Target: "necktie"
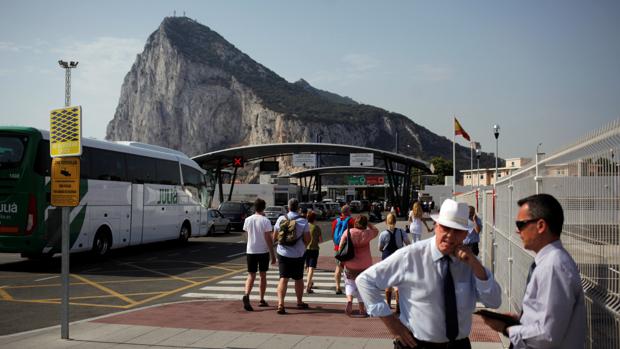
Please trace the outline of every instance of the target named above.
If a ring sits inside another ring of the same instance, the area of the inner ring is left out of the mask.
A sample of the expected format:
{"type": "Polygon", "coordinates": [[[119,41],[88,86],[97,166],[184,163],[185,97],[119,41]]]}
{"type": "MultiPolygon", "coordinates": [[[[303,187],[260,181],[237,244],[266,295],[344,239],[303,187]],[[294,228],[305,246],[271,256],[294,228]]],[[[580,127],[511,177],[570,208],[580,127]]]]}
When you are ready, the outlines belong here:
{"type": "Polygon", "coordinates": [[[531,279],[532,275],[533,272],[536,266],[536,264],[537,263],[533,262],[532,263],[530,266],[526,281],[526,288],[529,283],[531,279]]]}
{"type": "Polygon", "coordinates": [[[442,264],[444,295],[446,335],[450,341],[455,340],[459,332],[458,325],[458,317],[454,281],[450,269],[450,265],[451,261],[450,257],[446,255],[441,260],[442,264]]]}

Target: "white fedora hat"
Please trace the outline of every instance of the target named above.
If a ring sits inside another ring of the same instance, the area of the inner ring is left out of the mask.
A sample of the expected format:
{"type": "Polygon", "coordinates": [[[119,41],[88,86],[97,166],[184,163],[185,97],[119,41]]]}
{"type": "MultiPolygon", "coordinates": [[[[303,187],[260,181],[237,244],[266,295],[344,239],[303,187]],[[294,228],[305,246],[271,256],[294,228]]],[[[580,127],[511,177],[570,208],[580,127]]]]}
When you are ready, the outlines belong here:
{"type": "Polygon", "coordinates": [[[463,230],[467,231],[469,228],[468,220],[469,208],[466,203],[457,202],[451,199],[446,199],[441,206],[439,214],[431,215],[431,218],[437,223],[443,226],[459,230],[463,230]]]}

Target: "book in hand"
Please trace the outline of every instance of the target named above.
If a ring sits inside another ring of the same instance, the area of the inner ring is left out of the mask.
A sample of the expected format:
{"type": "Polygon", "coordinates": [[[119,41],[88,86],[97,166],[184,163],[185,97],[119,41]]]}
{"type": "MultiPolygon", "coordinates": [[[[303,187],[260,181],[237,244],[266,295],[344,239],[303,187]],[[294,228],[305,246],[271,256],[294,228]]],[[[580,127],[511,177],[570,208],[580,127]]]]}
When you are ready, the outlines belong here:
{"type": "Polygon", "coordinates": [[[520,322],[512,316],[484,309],[480,309],[476,311],[473,313],[479,315],[493,319],[499,320],[503,322],[508,326],[520,325],[520,322]]]}

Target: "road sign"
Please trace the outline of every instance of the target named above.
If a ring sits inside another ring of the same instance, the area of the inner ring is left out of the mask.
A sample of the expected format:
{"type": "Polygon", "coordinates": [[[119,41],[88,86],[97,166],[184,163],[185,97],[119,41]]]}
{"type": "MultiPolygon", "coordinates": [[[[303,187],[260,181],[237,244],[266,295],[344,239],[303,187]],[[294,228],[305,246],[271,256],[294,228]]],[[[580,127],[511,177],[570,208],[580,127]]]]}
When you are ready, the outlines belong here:
{"type": "Polygon", "coordinates": [[[366,177],[364,176],[348,176],[348,185],[365,185],[366,183],[366,177]]]}
{"type": "Polygon", "coordinates": [[[293,167],[299,167],[312,168],[316,167],[316,154],[293,154],[293,167]]]}
{"type": "Polygon", "coordinates": [[[366,176],[366,184],[371,185],[383,185],[385,182],[384,176],[366,176]]]}
{"type": "Polygon", "coordinates": [[[373,153],[351,153],[350,156],[350,166],[370,166],[370,167],[374,166],[374,158],[373,153]]]}
{"type": "Polygon", "coordinates": [[[52,206],[61,207],[73,207],[79,205],[80,158],[74,157],[64,157],[62,158],[55,158],[52,160],[51,183],[51,202],[52,206]]]}
{"type": "Polygon", "coordinates": [[[50,111],[50,157],[57,157],[80,156],[82,152],[81,139],[82,134],[81,127],[82,110],[80,106],[70,106],[63,108],[50,111]]]}

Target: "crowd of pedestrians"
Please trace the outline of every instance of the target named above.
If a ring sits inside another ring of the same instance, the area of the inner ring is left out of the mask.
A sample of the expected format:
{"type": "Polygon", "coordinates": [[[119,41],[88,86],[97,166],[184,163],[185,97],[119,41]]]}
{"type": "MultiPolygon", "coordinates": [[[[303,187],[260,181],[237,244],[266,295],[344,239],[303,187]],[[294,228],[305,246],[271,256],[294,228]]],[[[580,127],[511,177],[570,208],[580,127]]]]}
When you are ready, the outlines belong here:
{"type": "MultiPolygon", "coordinates": [[[[492,273],[477,259],[483,224],[474,207],[448,199],[443,202],[438,213],[431,215],[433,226],[429,227],[424,220],[422,207],[416,202],[409,213],[408,227],[413,237],[396,226],[396,215],[390,212],[385,219],[386,229],[381,232],[363,214],[352,218],[349,206],[343,206],[339,217],[333,220],[331,230],[335,253],[353,248],[352,256],[337,259],[334,277],[336,294],[342,294],[341,282],[343,274],[346,300],[345,314],[352,317],[379,317],[394,338],[394,348],[471,348],[469,337],[472,325],[472,315],[478,302],[489,308],[498,308],[501,304],[501,290],[492,273]],[[373,265],[371,241],[377,237],[381,261],[373,265]],[[427,239],[421,240],[423,228],[434,235],[427,239]],[[353,300],[358,301],[359,311],[354,315],[353,300]],[[390,307],[395,295],[395,311],[390,307]]],[[[485,324],[508,337],[512,348],[584,348],[586,325],[584,297],[578,268],[571,256],[563,247],[560,238],[564,216],[561,204],[550,195],[539,194],[518,201],[519,210],[515,224],[525,248],[536,253],[535,263],[530,267],[521,314],[482,313],[485,324]]],[[[313,277],[317,264],[322,233],[313,212],[300,212],[297,199],[289,199],[287,216],[281,216],[273,227],[263,215],[265,201],[256,199],[256,213],[247,219],[244,228],[248,235],[247,259],[248,273],[243,300],[244,310],[253,311],[249,298],[258,270],[260,277],[259,306],[265,306],[266,270],[278,260],[279,273],[277,314],[286,314],[284,303],[289,279],[293,279],[298,309],[308,309],[308,304],[303,302],[303,293],[313,293],[313,277]],[[304,265],[307,271],[307,282],[304,290],[304,265]]]]}

